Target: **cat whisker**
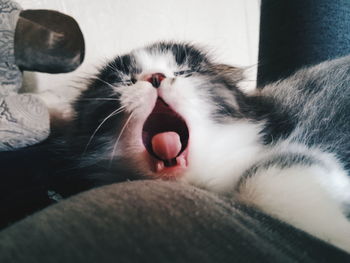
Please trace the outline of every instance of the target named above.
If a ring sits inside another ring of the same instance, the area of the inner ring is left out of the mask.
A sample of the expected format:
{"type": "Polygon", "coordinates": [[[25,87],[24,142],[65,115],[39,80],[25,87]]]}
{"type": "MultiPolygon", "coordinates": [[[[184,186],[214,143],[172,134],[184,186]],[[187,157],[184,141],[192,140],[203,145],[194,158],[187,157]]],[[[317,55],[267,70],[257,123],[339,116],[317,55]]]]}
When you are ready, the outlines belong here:
{"type": "Polygon", "coordinates": [[[83,155],[85,154],[94,137],[98,131],[107,120],[112,117],[124,111],[125,106],[123,106],[115,110],[111,113],[105,118],[103,120],[98,126],[93,133],[88,142],[84,150],[83,155]]]}
{"type": "Polygon", "coordinates": [[[118,71],[117,67],[113,66],[109,63],[108,62],[107,67],[108,67],[113,70],[116,71],[118,71]]]}
{"type": "Polygon", "coordinates": [[[83,98],[79,100],[83,101],[119,101],[119,99],[113,98],[83,98]]]}
{"type": "Polygon", "coordinates": [[[110,165],[109,163],[110,167],[114,158],[115,153],[117,148],[117,146],[123,133],[131,119],[133,115],[133,111],[129,116],[121,130],[113,147],[113,149],[110,160],[110,165]]]}
{"type": "Polygon", "coordinates": [[[109,83],[98,77],[96,77],[92,79],[100,81],[103,83],[113,88],[113,89],[118,87],[116,86],[115,86],[110,83],[109,83]]]}
{"type": "MultiPolygon", "coordinates": [[[[102,79],[98,77],[94,77],[96,78],[92,78],[92,79],[100,81],[105,84],[109,86],[114,89],[115,89],[119,87],[117,86],[105,81],[102,79]]],[[[126,81],[117,81],[119,82],[115,82],[113,83],[126,85],[129,83],[126,81]]]]}

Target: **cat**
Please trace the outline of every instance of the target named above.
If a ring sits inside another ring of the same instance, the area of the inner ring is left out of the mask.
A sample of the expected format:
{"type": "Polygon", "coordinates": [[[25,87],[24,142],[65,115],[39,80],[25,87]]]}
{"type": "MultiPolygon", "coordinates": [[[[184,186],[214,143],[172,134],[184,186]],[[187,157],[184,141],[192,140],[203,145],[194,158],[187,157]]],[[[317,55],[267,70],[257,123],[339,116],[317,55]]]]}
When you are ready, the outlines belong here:
{"type": "Polygon", "coordinates": [[[89,188],[114,182],[138,179],[160,179],[184,182],[206,189],[259,209],[340,248],[350,252],[350,223],[345,215],[350,201],[350,127],[349,123],[350,107],[350,57],[345,57],[300,70],[288,78],[260,87],[253,94],[248,94],[239,89],[246,72],[242,69],[217,63],[202,49],[187,43],[160,42],[117,57],[103,67],[98,75],[90,80],[87,88],[73,104],[74,116],[63,138],[59,142],[61,149],[56,151],[62,156],[55,161],[62,167],[53,178],[55,188],[60,194],[67,196],[89,188]]]}

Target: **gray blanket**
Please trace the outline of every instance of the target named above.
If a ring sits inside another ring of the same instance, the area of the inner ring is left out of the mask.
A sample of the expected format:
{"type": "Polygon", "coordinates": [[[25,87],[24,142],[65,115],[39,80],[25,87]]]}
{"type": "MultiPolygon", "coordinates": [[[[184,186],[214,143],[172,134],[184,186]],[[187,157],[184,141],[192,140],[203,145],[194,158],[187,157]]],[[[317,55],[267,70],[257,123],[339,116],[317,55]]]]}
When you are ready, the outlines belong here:
{"type": "Polygon", "coordinates": [[[0,262],[32,263],[48,262],[146,262],[273,262],[350,262],[350,255],[328,245],[263,214],[251,208],[241,206],[197,188],[172,182],[156,181],[136,181],[101,187],[81,194],[61,202],[27,218],[0,232],[0,262]]]}

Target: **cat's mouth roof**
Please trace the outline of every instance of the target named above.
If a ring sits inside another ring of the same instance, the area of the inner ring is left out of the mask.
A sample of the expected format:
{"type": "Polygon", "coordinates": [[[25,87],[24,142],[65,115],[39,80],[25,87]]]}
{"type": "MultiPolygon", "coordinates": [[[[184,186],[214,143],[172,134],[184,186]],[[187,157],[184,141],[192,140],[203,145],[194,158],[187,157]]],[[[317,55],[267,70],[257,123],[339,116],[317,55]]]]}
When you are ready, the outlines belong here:
{"type": "Polygon", "coordinates": [[[142,132],[142,137],[143,143],[146,149],[154,163],[155,171],[158,172],[168,168],[172,168],[185,165],[184,153],[188,145],[189,137],[189,131],[185,120],[166,103],[162,98],[158,97],[155,105],[151,113],[145,121],[142,132]]]}

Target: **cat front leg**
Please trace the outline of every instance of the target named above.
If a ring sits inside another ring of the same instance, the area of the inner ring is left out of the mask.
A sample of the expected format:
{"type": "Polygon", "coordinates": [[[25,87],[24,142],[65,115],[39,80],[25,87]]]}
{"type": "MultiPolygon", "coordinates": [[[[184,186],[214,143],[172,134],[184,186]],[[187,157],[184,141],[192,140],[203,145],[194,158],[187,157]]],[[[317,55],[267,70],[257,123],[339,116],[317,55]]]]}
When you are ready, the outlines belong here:
{"type": "MultiPolygon", "coordinates": [[[[316,163],[312,164],[301,164],[299,163],[285,167],[270,163],[270,165],[263,165],[254,167],[238,184],[236,190],[236,196],[238,200],[246,204],[254,206],[268,214],[273,216],[338,247],[349,252],[350,252],[350,222],[346,217],[343,210],[342,205],[332,193],[332,189],[327,189],[323,178],[328,178],[338,171],[330,171],[323,166],[316,163]]],[[[337,174],[338,178],[344,176],[337,174]]]]}

